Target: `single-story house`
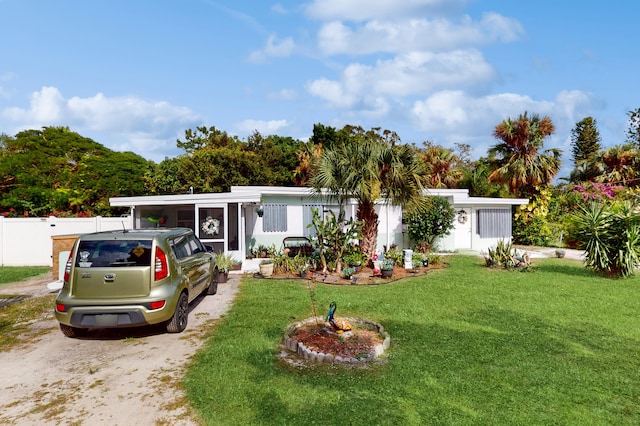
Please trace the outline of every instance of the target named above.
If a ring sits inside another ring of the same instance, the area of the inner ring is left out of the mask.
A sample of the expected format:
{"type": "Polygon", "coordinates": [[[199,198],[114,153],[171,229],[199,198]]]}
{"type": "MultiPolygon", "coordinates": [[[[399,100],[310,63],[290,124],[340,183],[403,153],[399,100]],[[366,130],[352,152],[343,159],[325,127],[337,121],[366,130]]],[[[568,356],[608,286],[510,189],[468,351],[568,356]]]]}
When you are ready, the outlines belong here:
{"type": "MultiPolygon", "coordinates": [[[[310,236],[314,229],[307,227],[311,222],[313,207],[324,212],[331,210],[338,212],[338,204],[325,196],[314,194],[308,187],[233,186],[229,192],[218,193],[184,194],[109,198],[112,207],[129,207],[134,228],[164,227],[191,227],[203,242],[214,247],[216,251],[228,253],[238,260],[245,259],[251,251],[259,246],[282,248],[284,237],[310,236]]],[[[498,240],[511,238],[513,206],[527,204],[529,199],[470,197],[467,189],[429,189],[425,194],[446,197],[456,211],[455,226],[450,235],[442,238],[438,243],[438,248],[443,251],[453,251],[466,250],[481,251],[495,245],[498,240]]],[[[381,201],[376,204],[379,217],[378,249],[395,244],[400,248],[411,248],[403,218],[402,208],[381,201]]],[[[356,218],[357,203],[353,200],[346,204],[346,216],[356,218]]]]}

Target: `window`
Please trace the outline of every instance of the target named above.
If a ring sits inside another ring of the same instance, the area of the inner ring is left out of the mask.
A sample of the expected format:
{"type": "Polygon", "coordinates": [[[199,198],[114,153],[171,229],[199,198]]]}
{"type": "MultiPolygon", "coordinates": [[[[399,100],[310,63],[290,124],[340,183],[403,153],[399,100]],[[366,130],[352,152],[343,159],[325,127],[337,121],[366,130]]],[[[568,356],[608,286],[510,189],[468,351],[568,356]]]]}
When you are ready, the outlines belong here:
{"type": "Polygon", "coordinates": [[[287,232],[287,204],[263,204],[264,211],[263,220],[263,232],[287,232]]]}
{"type": "Polygon", "coordinates": [[[151,254],[152,240],[130,240],[100,241],[82,240],[79,246],[76,261],[76,266],[83,267],[102,267],[115,266],[119,267],[148,266],[151,264],[151,254]]]}
{"type": "Polygon", "coordinates": [[[192,208],[191,210],[178,210],[177,213],[177,224],[176,222],[177,227],[182,227],[189,228],[195,231],[195,212],[192,208]]]}
{"type": "Polygon", "coordinates": [[[511,209],[479,209],[477,212],[477,232],[481,238],[511,238],[512,234],[512,230],[511,209]]]}
{"type": "Polygon", "coordinates": [[[303,235],[308,238],[315,237],[316,234],[315,229],[312,224],[313,222],[313,210],[317,210],[321,215],[323,211],[323,205],[315,204],[304,204],[303,207],[303,225],[304,229],[303,231],[303,235]]]}

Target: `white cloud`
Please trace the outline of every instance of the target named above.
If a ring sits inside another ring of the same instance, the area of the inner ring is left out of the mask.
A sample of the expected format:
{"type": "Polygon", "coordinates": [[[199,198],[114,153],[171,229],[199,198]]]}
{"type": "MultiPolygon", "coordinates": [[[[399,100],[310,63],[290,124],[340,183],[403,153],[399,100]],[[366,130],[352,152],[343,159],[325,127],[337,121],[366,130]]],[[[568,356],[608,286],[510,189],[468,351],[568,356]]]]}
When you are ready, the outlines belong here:
{"type": "Polygon", "coordinates": [[[358,55],[366,55],[379,52],[393,53],[419,50],[440,51],[484,44],[497,41],[509,42],[519,39],[525,30],[518,22],[495,13],[486,13],[478,23],[465,16],[460,23],[456,24],[446,19],[371,20],[354,29],[339,21],[333,21],[323,24],[318,33],[318,44],[322,52],[329,55],[341,54],[358,55]]]}
{"type": "Polygon", "coordinates": [[[389,17],[406,16],[411,16],[418,12],[429,12],[434,13],[453,9],[457,9],[468,3],[470,0],[351,0],[347,1],[343,0],[314,0],[305,7],[306,14],[312,18],[322,20],[341,20],[362,21],[383,16],[389,17]]]}
{"type": "Polygon", "coordinates": [[[263,135],[263,136],[277,134],[280,129],[286,128],[290,124],[285,120],[259,120],[247,119],[235,124],[235,128],[241,133],[249,134],[253,132],[253,131],[257,131],[263,135]]]}
{"type": "Polygon", "coordinates": [[[175,150],[175,141],[186,128],[200,124],[201,118],[187,108],[173,106],[165,102],[150,102],[134,97],[110,98],[101,93],[89,98],[73,97],[67,100],[56,87],[44,87],[39,91],[32,94],[29,109],[14,107],[2,110],[2,116],[15,123],[15,129],[39,128],[45,126],[67,126],[86,137],[88,133],[101,134],[104,138],[96,141],[112,149],[133,151],[147,158],[157,159],[166,152],[175,150]]]}
{"type": "Polygon", "coordinates": [[[568,150],[567,136],[575,123],[585,117],[580,113],[596,103],[591,93],[578,91],[560,91],[554,100],[535,100],[528,96],[511,93],[506,93],[477,97],[473,97],[461,91],[441,91],[423,100],[415,102],[411,110],[415,127],[426,134],[428,139],[435,138],[435,142],[450,147],[454,142],[469,143],[477,156],[486,155],[487,149],[495,143],[492,133],[496,125],[507,118],[515,118],[525,112],[542,116],[549,115],[556,126],[556,133],[545,142],[545,149],[555,147],[568,150]]]}
{"type": "Polygon", "coordinates": [[[495,78],[494,72],[477,50],[469,49],[441,53],[419,52],[412,52],[400,55],[390,60],[382,60],[371,66],[357,63],[349,65],[344,69],[340,81],[333,81],[326,79],[319,79],[308,83],[307,89],[312,95],[322,98],[331,105],[342,108],[353,107],[369,96],[392,98],[424,94],[448,88],[469,87],[488,82],[495,78]]]}
{"type": "Polygon", "coordinates": [[[287,57],[291,55],[295,48],[295,44],[291,36],[282,40],[278,40],[276,36],[272,34],[267,39],[265,47],[259,50],[253,51],[249,56],[249,61],[258,63],[263,62],[273,57],[287,57]]]}
{"type": "Polygon", "coordinates": [[[268,94],[268,99],[277,100],[283,100],[287,101],[294,100],[298,97],[298,95],[296,91],[291,89],[282,89],[280,91],[268,94]]]}

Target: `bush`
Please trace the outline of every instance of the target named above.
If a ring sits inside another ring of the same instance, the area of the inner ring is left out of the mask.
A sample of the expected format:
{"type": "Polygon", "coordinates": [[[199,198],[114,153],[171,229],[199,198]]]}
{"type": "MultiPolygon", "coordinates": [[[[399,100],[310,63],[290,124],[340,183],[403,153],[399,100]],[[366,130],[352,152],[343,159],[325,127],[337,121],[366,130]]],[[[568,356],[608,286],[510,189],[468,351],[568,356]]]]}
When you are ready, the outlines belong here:
{"type": "Polygon", "coordinates": [[[580,243],[580,248],[585,250],[586,256],[585,260],[587,268],[616,277],[627,277],[633,274],[636,267],[640,262],[640,216],[637,212],[638,206],[630,200],[612,203],[592,202],[587,206],[582,207],[578,213],[574,215],[573,229],[571,233],[580,243]]]}

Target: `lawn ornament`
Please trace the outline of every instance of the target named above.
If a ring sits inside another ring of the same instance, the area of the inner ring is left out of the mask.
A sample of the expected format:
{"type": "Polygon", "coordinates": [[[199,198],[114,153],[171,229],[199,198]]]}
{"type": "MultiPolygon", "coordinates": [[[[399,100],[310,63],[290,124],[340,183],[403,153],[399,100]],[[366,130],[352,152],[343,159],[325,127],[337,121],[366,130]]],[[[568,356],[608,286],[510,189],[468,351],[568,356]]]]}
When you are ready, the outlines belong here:
{"type": "Polygon", "coordinates": [[[336,302],[334,301],[330,304],[328,312],[325,319],[338,334],[340,334],[346,331],[350,331],[352,329],[350,323],[343,319],[338,318],[338,319],[334,318],[334,314],[336,310],[337,306],[336,302]]]}

